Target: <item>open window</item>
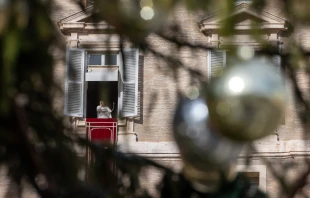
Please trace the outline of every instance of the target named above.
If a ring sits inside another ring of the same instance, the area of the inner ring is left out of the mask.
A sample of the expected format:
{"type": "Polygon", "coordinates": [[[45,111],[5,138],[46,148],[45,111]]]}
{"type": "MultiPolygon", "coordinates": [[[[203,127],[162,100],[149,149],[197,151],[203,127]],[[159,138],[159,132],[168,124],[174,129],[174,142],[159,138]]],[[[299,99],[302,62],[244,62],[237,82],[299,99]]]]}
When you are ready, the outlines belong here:
{"type": "Polygon", "coordinates": [[[119,53],[115,51],[110,51],[108,52],[93,52],[88,54],[88,65],[91,66],[114,66],[112,65],[116,66],[119,65],[119,53]]]}
{"type": "Polygon", "coordinates": [[[138,93],[138,81],[139,53],[137,49],[125,49],[122,56],[119,51],[87,51],[83,49],[68,49],[67,54],[66,67],[67,67],[65,98],[65,115],[79,117],[96,117],[96,108],[100,100],[103,100],[107,106],[114,110],[112,113],[112,117],[132,117],[137,115],[138,93]]]}

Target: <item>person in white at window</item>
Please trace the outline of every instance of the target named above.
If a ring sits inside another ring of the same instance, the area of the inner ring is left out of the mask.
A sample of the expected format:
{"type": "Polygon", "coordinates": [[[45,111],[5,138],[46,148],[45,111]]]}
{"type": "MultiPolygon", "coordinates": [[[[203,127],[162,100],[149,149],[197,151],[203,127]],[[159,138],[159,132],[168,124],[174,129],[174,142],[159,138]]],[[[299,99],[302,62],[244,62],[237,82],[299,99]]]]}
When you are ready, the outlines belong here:
{"type": "Polygon", "coordinates": [[[109,107],[105,106],[104,107],[104,102],[102,101],[100,101],[100,105],[98,106],[97,107],[97,118],[111,118],[111,111],[109,107]]]}

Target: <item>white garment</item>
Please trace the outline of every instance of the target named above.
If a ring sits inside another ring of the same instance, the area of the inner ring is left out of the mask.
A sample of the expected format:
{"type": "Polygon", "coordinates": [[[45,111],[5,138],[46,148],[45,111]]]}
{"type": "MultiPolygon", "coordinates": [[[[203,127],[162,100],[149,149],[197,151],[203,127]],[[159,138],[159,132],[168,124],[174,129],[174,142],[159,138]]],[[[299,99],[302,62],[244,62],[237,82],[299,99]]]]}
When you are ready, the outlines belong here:
{"type": "Polygon", "coordinates": [[[104,107],[106,106],[101,107],[100,105],[98,106],[97,107],[97,118],[111,118],[111,109],[110,111],[109,107],[104,107]]]}

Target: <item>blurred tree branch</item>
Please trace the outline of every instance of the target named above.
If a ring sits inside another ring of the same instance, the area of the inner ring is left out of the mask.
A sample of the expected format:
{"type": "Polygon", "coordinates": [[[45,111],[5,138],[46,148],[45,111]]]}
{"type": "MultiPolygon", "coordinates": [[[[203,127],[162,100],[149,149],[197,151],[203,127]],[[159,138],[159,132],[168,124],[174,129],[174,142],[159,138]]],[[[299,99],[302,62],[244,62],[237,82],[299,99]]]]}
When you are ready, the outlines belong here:
{"type": "MultiPolygon", "coordinates": [[[[54,58],[50,53],[50,48],[54,47],[63,52],[65,44],[60,42],[56,27],[52,21],[51,14],[52,1],[30,0],[16,0],[8,1],[4,0],[0,5],[0,66],[1,73],[0,100],[0,143],[1,155],[0,162],[8,166],[10,175],[16,184],[21,185],[21,181],[25,178],[41,197],[107,197],[111,195],[118,197],[151,197],[146,189],[142,189],[139,179],[141,171],[147,167],[153,167],[165,173],[159,188],[161,197],[188,197],[192,195],[200,197],[221,197],[226,196],[245,197],[265,197],[260,191],[251,196],[248,193],[249,186],[247,180],[240,175],[232,183],[226,182],[219,192],[214,194],[203,194],[194,189],[181,173],[177,173],[172,170],[153,161],[133,154],[126,154],[115,150],[116,148],[106,148],[80,138],[72,134],[68,135],[68,131],[72,132],[64,121],[64,117],[56,114],[52,104],[52,90],[60,90],[53,79],[53,70],[54,58]],[[78,163],[78,157],[71,147],[77,143],[83,147],[91,149],[97,160],[90,168],[95,172],[91,185],[77,178],[79,168],[85,164],[78,163]],[[42,188],[38,182],[38,175],[43,176],[48,184],[48,188],[42,188]],[[111,163],[115,162],[117,166],[116,170],[109,169],[111,163]],[[20,96],[24,96],[24,105],[17,102],[20,96]],[[129,178],[130,184],[124,184],[122,178],[129,178]]],[[[98,19],[104,19],[116,28],[116,33],[128,39],[143,50],[165,61],[172,71],[183,69],[189,72],[192,78],[205,81],[200,71],[189,67],[177,57],[157,50],[148,41],[149,35],[156,35],[168,42],[174,44],[178,50],[184,47],[194,50],[214,50],[215,48],[199,43],[190,42],[182,37],[186,33],[179,31],[179,26],[163,28],[164,20],[160,17],[160,23],[148,23],[142,20],[136,7],[133,7],[135,14],[132,18],[125,14],[125,10],[121,5],[124,1],[110,0],[97,0],[95,4],[98,19]],[[173,32],[166,33],[167,29],[173,32]]],[[[298,45],[300,54],[296,55],[292,50],[284,53],[280,53],[269,46],[260,51],[265,54],[272,55],[280,54],[283,60],[282,65],[292,82],[296,102],[304,107],[298,114],[303,123],[305,136],[308,131],[310,108],[308,100],[299,86],[295,68],[290,61],[296,57],[305,59],[310,56],[310,52],[298,45]]],[[[271,162],[265,160],[266,164],[277,179],[287,197],[295,197],[307,183],[310,171],[310,164],[300,176],[294,186],[290,186],[281,174],[277,173],[271,162]]],[[[228,5],[225,11],[228,15],[233,11],[234,1],[230,0],[222,1],[217,4],[212,1],[197,0],[193,1],[185,1],[186,8],[193,12],[210,10],[214,9],[213,5],[223,8],[222,3],[228,5]]],[[[286,13],[291,21],[308,24],[310,17],[310,13],[296,13],[300,8],[291,0],[286,0],[282,2],[286,13]]],[[[171,0],[154,2],[156,8],[160,9],[164,19],[181,1],[171,0]]],[[[252,4],[264,8],[266,1],[255,0],[252,4]]],[[[235,24],[229,24],[224,30],[232,30],[235,24]]],[[[306,1],[301,4],[306,8],[310,7],[310,3],[306,1]]],[[[78,1],[79,5],[85,8],[86,1],[78,1]]],[[[306,68],[309,72],[309,61],[306,61],[306,68]]],[[[119,47],[123,49],[123,41],[119,47]]]]}

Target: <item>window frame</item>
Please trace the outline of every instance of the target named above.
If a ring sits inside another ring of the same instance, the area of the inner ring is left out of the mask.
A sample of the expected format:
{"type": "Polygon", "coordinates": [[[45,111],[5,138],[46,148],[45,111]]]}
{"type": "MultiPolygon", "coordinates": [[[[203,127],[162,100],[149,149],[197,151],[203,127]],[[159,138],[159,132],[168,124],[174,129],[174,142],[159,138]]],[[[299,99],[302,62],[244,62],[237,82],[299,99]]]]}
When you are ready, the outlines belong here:
{"type": "Polygon", "coordinates": [[[86,62],[87,66],[119,66],[119,67],[121,66],[121,62],[120,60],[121,56],[121,52],[118,50],[119,51],[114,50],[116,51],[98,51],[86,50],[87,54],[87,59],[86,57],[87,64],[86,62]],[[90,65],[89,63],[89,59],[91,55],[100,55],[101,57],[101,65],[90,65]],[[116,55],[116,64],[114,65],[110,65],[105,63],[106,61],[106,59],[105,59],[108,54],[116,55]]]}
{"type": "MultiPolygon", "coordinates": [[[[82,103],[80,104],[81,114],[75,115],[73,116],[77,117],[86,118],[87,96],[88,79],[86,81],[86,74],[88,73],[89,67],[97,67],[97,65],[88,65],[88,55],[97,54],[102,55],[104,58],[106,52],[111,52],[117,54],[117,65],[100,65],[96,70],[90,72],[102,72],[107,69],[112,69],[118,66],[118,79],[119,87],[118,94],[117,119],[123,119],[127,117],[133,117],[137,116],[138,108],[138,91],[139,61],[139,48],[127,48],[123,50],[124,54],[124,57],[129,64],[126,71],[128,72],[134,73],[134,79],[130,81],[126,81],[124,78],[124,72],[126,73],[123,68],[124,66],[122,58],[123,58],[120,50],[100,50],[85,48],[67,48],[67,53],[68,54],[75,50],[81,51],[85,52],[78,58],[81,58],[83,63],[80,68],[83,72],[82,77],[83,75],[83,90],[78,93],[72,93],[72,98],[66,88],[65,93],[65,102],[74,99],[75,95],[82,95],[81,97],[82,103]],[[124,88],[127,83],[135,84],[135,89],[133,90],[124,88]],[[129,114],[124,114],[125,110],[124,107],[129,105],[133,105],[129,114]],[[130,58],[126,59],[126,52],[130,52],[130,51],[134,53],[134,56],[127,56],[130,58]],[[125,100],[124,99],[125,95],[127,99],[127,105],[124,104],[125,100]]],[[[72,63],[70,62],[71,58],[67,55],[66,60],[66,71],[72,63]]],[[[72,116],[68,110],[68,105],[65,105],[64,110],[64,114],[68,116],[72,116]]],[[[68,84],[68,76],[65,80],[65,84],[68,84]]],[[[105,79],[101,81],[106,81],[105,79]]]]}
{"type": "Polygon", "coordinates": [[[238,172],[255,172],[259,173],[259,181],[258,188],[262,191],[266,193],[267,191],[267,166],[265,165],[237,165],[236,168],[238,172]]]}

